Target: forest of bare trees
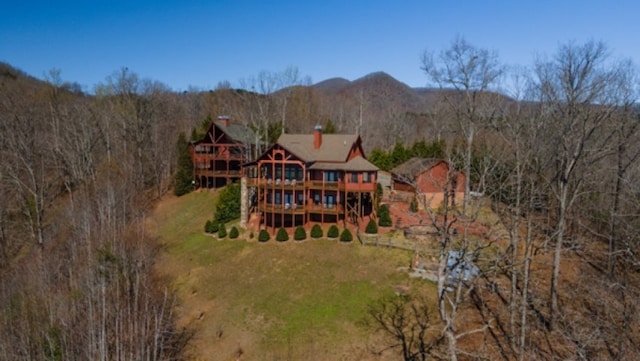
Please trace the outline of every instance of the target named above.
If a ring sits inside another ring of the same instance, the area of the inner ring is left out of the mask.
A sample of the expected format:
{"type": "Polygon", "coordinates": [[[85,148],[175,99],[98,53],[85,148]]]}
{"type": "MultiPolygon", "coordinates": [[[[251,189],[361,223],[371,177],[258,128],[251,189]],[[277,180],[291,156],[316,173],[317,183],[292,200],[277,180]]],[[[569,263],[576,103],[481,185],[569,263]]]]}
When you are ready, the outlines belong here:
{"type": "MultiPolygon", "coordinates": [[[[469,174],[464,204],[432,211],[430,221],[438,232],[441,281],[447,277],[446,260],[450,250],[462,250],[466,257],[483,258],[480,277],[452,285],[439,282],[437,312],[429,313],[420,302],[395,302],[372,311],[382,327],[401,316],[404,325],[414,325],[426,339],[417,340],[418,350],[402,344],[404,354],[417,359],[601,359],[630,360],[640,358],[638,243],[640,188],[640,120],[637,69],[630,61],[615,59],[603,42],[565,43],[553,54],[535,59],[531,68],[504,67],[497,54],[456,37],[448,49],[426,51],[421,63],[429,89],[413,90],[383,74],[373,74],[353,82],[341,81],[315,86],[294,67],[276,73],[264,72],[243,81],[241,90],[222,82],[216,90],[177,93],[124,67],[110,75],[88,95],[63,80],[59,71],[51,70],[43,83],[5,64],[0,65],[0,297],[0,358],[8,360],[38,359],[59,360],[177,360],[190,334],[175,327],[173,308],[175,300],[167,282],[155,275],[152,268],[159,245],[145,230],[145,221],[155,202],[171,188],[176,165],[178,135],[201,131],[203,121],[223,114],[255,131],[259,147],[274,141],[283,131],[309,133],[315,124],[330,125],[338,132],[362,134],[366,150],[391,151],[399,138],[408,146],[419,140],[441,145],[447,158],[469,174]],[[466,231],[478,217],[481,205],[470,194],[482,194],[506,231],[509,246],[501,248],[473,237],[466,231]],[[413,324],[405,317],[419,317],[413,324]]],[[[402,340],[402,329],[393,336],[402,340]]]]}

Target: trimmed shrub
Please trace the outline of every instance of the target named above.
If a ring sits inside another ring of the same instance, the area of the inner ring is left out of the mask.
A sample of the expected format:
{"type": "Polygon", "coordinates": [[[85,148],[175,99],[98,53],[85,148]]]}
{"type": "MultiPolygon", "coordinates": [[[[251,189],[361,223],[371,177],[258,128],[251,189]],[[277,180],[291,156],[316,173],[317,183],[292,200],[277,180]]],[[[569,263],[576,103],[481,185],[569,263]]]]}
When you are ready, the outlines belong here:
{"type": "Polygon", "coordinates": [[[306,230],[301,226],[297,226],[294,233],[294,240],[298,240],[297,241],[306,239],[307,237],[306,230]]]}
{"type": "Polygon", "coordinates": [[[226,228],[224,223],[223,223],[219,225],[218,232],[218,237],[220,238],[224,238],[228,235],[227,234],[226,228]]]}
{"type": "Polygon", "coordinates": [[[215,233],[219,231],[219,223],[215,220],[214,219],[211,223],[210,233],[215,233]]]}
{"type": "Polygon", "coordinates": [[[289,237],[287,233],[285,228],[281,227],[282,228],[279,228],[276,236],[276,240],[279,242],[284,242],[289,240],[289,237]]]}
{"type": "Polygon", "coordinates": [[[367,225],[365,231],[365,233],[370,234],[377,234],[378,232],[378,227],[376,223],[372,218],[367,225]]]}
{"type": "Polygon", "coordinates": [[[409,208],[410,212],[415,213],[418,211],[418,203],[416,198],[414,197],[410,203],[409,208]]]}
{"type": "Polygon", "coordinates": [[[351,242],[353,239],[353,237],[350,231],[346,228],[345,228],[340,235],[340,241],[343,242],[351,242]]]}
{"type": "Polygon", "coordinates": [[[249,235],[249,238],[252,239],[254,238],[254,234],[252,230],[249,235]]]}
{"type": "Polygon", "coordinates": [[[239,234],[237,227],[233,226],[230,231],[229,234],[229,238],[232,239],[238,238],[239,234]]]}
{"type": "Polygon", "coordinates": [[[390,227],[392,224],[392,222],[389,209],[387,205],[383,204],[378,208],[377,212],[378,218],[378,222],[379,226],[384,227],[390,227]]]}
{"type": "Polygon", "coordinates": [[[259,233],[258,237],[258,241],[261,242],[265,242],[269,241],[270,237],[269,233],[265,230],[261,230],[259,233]]]}
{"type": "Polygon", "coordinates": [[[337,226],[336,225],[332,225],[329,229],[327,233],[327,237],[332,238],[337,238],[339,235],[339,230],[337,226]]]}
{"type": "Polygon", "coordinates": [[[205,225],[204,229],[206,233],[212,233],[211,229],[212,227],[212,222],[211,220],[207,220],[205,224],[205,225]]]}
{"type": "Polygon", "coordinates": [[[323,235],[323,231],[321,227],[317,224],[313,226],[310,232],[310,236],[313,238],[321,238],[323,235]]]}

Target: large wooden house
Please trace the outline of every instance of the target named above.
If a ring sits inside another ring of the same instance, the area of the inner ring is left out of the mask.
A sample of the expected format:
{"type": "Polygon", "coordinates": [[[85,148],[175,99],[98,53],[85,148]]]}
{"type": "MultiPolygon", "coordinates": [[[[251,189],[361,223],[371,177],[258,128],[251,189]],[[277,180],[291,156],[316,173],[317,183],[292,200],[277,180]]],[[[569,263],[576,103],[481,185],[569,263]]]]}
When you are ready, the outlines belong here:
{"type": "Polygon", "coordinates": [[[253,132],[242,125],[231,123],[228,116],[220,116],[217,121],[212,121],[204,137],[190,145],[194,170],[194,178],[201,188],[218,188],[232,182],[239,181],[242,175],[241,170],[242,164],[249,161],[255,139],[253,132]]]}
{"type": "Polygon", "coordinates": [[[247,192],[250,199],[249,204],[251,213],[259,218],[260,226],[268,228],[291,227],[313,223],[325,224],[329,223],[350,222],[354,223],[373,212],[378,168],[366,160],[359,135],[323,134],[322,127],[317,126],[313,134],[282,134],[276,143],[252,163],[247,164],[245,168],[247,192]]]}

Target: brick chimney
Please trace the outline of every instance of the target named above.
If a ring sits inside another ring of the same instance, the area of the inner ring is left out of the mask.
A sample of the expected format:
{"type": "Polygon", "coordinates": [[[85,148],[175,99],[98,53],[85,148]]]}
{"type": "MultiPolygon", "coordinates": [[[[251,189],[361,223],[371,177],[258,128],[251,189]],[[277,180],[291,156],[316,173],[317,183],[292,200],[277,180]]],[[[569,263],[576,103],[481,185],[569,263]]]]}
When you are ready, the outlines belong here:
{"type": "Polygon", "coordinates": [[[230,126],[229,125],[229,116],[218,116],[218,120],[226,127],[230,126]]]}
{"type": "Polygon", "coordinates": [[[314,149],[318,149],[321,147],[322,141],[322,126],[318,125],[317,124],[314,128],[314,149]]]}

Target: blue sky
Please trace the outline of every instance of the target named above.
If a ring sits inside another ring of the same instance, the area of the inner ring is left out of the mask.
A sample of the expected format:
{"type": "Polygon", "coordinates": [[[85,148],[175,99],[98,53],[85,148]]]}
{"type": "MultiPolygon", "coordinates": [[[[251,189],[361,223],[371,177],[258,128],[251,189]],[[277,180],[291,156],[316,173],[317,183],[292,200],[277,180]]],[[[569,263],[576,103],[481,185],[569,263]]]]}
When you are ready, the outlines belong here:
{"type": "Polygon", "coordinates": [[[78,82],[88,92],[120,68],[127,67],[142,77],[160,81],[176,91],[187,90],[190,86],[209,90],[225,79],[234,86],[262,71],[279,72],[290,66],[296,66],[300,73],[317,82],[333,77],[343,77],[352,80],[375,71],[383,71],[412,87],[425,86],[428,80],[420,69],[420,55],[426,49],[441,51],[458,35],[477,46],[497,51],[502,62],[511,65],[531,65],[536,55],[551,55],[560,44],[572,41],[602,40],[609,46],[613,57],[628,57],[640,65],[640,1],[543,0],[531,1],[417,1],[339,0],[259,1],[237,0],[200,1],[176,0],[137,1],[105,0],[47,1],[9,0],[4,2],[0,16],[0,59],[40,79],[52,68],[60,69],[64,81],[78,82]]]}

